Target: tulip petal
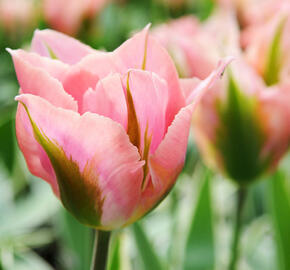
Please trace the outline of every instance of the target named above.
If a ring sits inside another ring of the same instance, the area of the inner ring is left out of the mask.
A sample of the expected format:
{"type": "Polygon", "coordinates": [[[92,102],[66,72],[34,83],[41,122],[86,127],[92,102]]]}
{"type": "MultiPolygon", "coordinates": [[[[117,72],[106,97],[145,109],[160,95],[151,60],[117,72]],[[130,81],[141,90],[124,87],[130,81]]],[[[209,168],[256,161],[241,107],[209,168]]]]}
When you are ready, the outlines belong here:
{"type": "Polygon", "coordinates": [[[181,89],[183,93],[185,100],[189,97],[192,92],[200,82],[200,81],[201,80],[196,77],[192,78],[184,78],[180,79],[180,83],[181,89]]]}
{"type": "Polygon", "coordinates": [[[267,136],[266,141],[262,153],[262,157],[271,155],[271,169],[275,168],[281,158],[289,148],[290,128],[289,124],[290,112],[289,103],[290,105],[290,92],[289,94],[290,84],[286,83],[278,86],[269,88],[265,91],[261,92],[259,99],[260,103],[260,111],[262,115],[262,122],[265,123],[267,136]]]}
{"type": "Polygon", "coordinates": [[[159,203],[163,199],[173,186],[177,178],[183,167],[184,163],[192,115],[196,107],[206,92],[212,87],[215,82],[223,73],[226,66],[232,59],[228,58],[221,62],[217,68],[205,80],[200,82],[195,91],[194,100],[188,105],[179,111],[169,128],[163,140],[158,147],[153,155],[149,156],[149,167],[151,178],[151,180],[142,194],[140,207],[136,212],[136,216],[143,215],[159,203]]]}
{"type": "Polygon", "coordinates": [[[32,51],[36,52],[42,56],[50,57],[51,54],[49,50],[52,50],[56,57],[63,62],[69,64],[74,64],[78,62],[85,56],[89,54],[94,52],[95,50],[73,38],[66,35],[49,29],[43,30],[35,30],[34,34],[31,47],[32,51]]]}
{"type": "MultiPolygon", "coordinates": [[[[138,121],[140,128],[141,139],[140,142],[141,143],[140,148],[143,149],[144,147],[144,138],[145,132],[147,129],[148,137],[152,136],[150,150],[151,153],[153,153],[163,138],[166,131],[165,126],[165,117],[168,100],[168,86],[165,80],[161,79],[155,74],[150,72],[138,70],[130,70],[128,75],[129,77],[129,86],[137,116],[138,121]]],[[[125,81],[128,79],[126,77],[125,81]]]]}
{"type": "Polygon", "coordinates": [[[187,95],[186,103],[189,104],[193,102],[196,103],[201,99],[205,92],[215,84],[218,78],[222,76],[227,65],[232,62],[234,58],[232,57],[228,57],[218,62],[217,68],[213,71],[211,73],[205,80],[201,81],[200,82],[196,87],[192,89],[191,93],[190,93],[187,88],[187,95]]]}
{"type": "Polygon", "coordinates": [[[96,51],[92,54],[90,54],[83,58],[76,66],[77,66],[81,69],[86,70],[96,75],[101,79],[107,76],[112,73],[118,73],[120,70],[116,61],[113,56],[113,53],[108,52],[96,51]]]}
{"type": "Polygon", "coordinates": [[[45,150],[56,173],[61,198],[64,205],[81,221],[91,226],[102,228],[112,228],[121,226],[131,214],[139,200],[143,174],[142,167],[145,162],[140,161],[140,156],[137,149],[130,143],[127,135],[122,126],[108,118],[94,114],[86,113],[81,116],[77,113],[59,108],[53,106],[42,98],[27,94],[17,96],[16,100],[20,101],[26,107],[20,111],[25,126],[32,134],[45,150]],[[100,217],[94,216],[100,213],[100,217]]]}
{"type": "Polygon", "coordinates": [[[81,69],[79,66],[73,66],[67,73],[64,77],[62,81],[63,86],[66,92],[72,96],[77,102],[78,104],[78,108],[79,112],[83,112],[83,97],[85,92],[90,88],[95,88],[98,81],[99,81],[99,77],[88,70],[81,69]]]}
{"type": "Polygon", "coordinates": [[[35,55],[26,53],[22,51],[18,50],[17,51],[9,50],[9,51],[12,56],[18,81],[20,85],[22,93],[27,93],[39,96],[45,99],[55,106],[77,111],[77,104],[72,97],[65,92],[60,82],[56,79],[49,75],[49,71],[51,74],[54,66],[56,71],[55,71],[54,75],[59,76],[61,75],[58,71],[62,70],[58,64],[54,65],[53,62],[44,61],[40,61],[37,65],[33,65],[39,60],[35,55]],[[46,70],[41,68],[46,65],[46,70]]]}
{"type": "Polygon", "coordinates": [[[10,54],[14,57],[17,57],[30,64],[31,66],[44,70],[50,75],[58,80],[61,80],[63,76],[67,71],[69,67],[70,66],[58,60],[43,57],[35,53],[25,51],[20,49],[16,50],[7,49],[10,54]]]}
{"type": "Polygon", "coordinates": [[[192,114],[194,106],[191,104],[180,110],[173,121],[166,134],[164,139],[159,146],[153,155],[149,156],[149,170],[151,177],[151,181],[148,181],[145,189],[142,194],[141,201],[139,207],[136,211],[134,216],[136,220],[152,209],[155,206],[159,204],[173,186],[177,178],[183,167],[184,163],[192,114]]]}
{"type": "Polygon", "coordinates": [[[117,122],[121,124],[124,128],[124,130],[127,130],[127,110],[126,101],[122,84],[120,76],[117,74],[113,74],[115,75],[110,75],[103,79],[99,81],[97,85],[96,90],[89,89],[84,95],[83,108],[83,112],[87,111],[108,117],[117,122]]]}
{"type": "Polygon", "coordinates": [[[114,51],[116,57],[116,61],[120,66],[124,66],[122,72],[125,73],[129,68],[138,69],[145,67],[145,70],[151,71],[157,74],[161,78],[168,82],[168,103],[166,115],[166,129],[169,126],[177,112],[183,107],[185,103],[179,84],[178,75],[173,62],[165,49],[153,38],[148,34],[148,26],[144,30],[138,33],[131,38],[114,51]]]}

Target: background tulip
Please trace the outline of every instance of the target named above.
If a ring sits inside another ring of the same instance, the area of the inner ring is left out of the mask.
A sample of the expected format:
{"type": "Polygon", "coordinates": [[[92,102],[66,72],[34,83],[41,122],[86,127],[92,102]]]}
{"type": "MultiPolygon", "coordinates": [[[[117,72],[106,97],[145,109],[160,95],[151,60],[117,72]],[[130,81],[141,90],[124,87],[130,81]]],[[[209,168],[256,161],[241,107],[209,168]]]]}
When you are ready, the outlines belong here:
{"type": "Polygon", "coordinates": [[[40,12],[39,3],[32,0],[1,0],[0,3],[0,47],[14,44],[18,44],[22,42],[26,39],[29,34],[36,25],[37,21],[40,12]]]}
{"type": "Polygon", "coordinates": [[[200,22],[197,17],[192,16],[188,16],[173,20],[166,24],[153,28],[152,32],[155,38],[159,40],[173,58],[181,77],[196,77],[202,79],[206,78],[210,74],[211,70],[215,67],[221,57],[224,57],[229,55],[234,56],[239,54],[239,37],[238,26],[234,16],[231,10],[224,10],[220,9],[215,11],[211,18],[210,18],[203,23],[200,22]]]}
{"type": "Polygon", "coordinates": [[[195,89],[194,100],[185,107],[185,100],[174,65],[166,52],[148,33],[147,27],[113,52],[107,53],[94,50],[73,39],[50,30],[37,31],[32,42],[33,53],[21,50],[11,51],[18,80],[21,88],[16,100],[20,102],[17,112],[16,123],[17,139],[31,173],[47,181],[67,209],[82,223],[99,229],[110,230],[129,224],[141,217],[161,201],[172,187],[183,166],[192,113],[201,96],[223,71],[225,64],[221,66],[195,88],[196,84],[192,84],[191,91],[195,89]]]}
{"type": "Polygon", "coordinates": [[[106,0],[68,0],[44,0],[43,6],[45,19],[51,27],[57,30],[68,34],[75,35],[80,29],[82,22],[86,19],[88,20],[93,18],[104,6],[108,1],[106,0]]]}
{"type": "Polygon", "coordinates": [[[218,86],[216,86],[216,95],[206,95],[202,101],[194,117],[193,123],[195,138],[206,160],[212,166],[219,169],[229,177],[242,185],[248,184],[270,169],[273,170],[277,163],[287,150],[289,145],[289,109],[287,104],[290,100],[289,92],[286,85],[282,87],[267,87],[262,80],[251,67],[239,60],[232,65],[231,71],[227,75],[225,80],[218,86]]]}
{"type": "Polygon", "coordinates": [[[242,36],[242,42],[246,49],[246,59],[257,71],[264,79],[267,85],[273,85],[289,79],[290,61],[289,47],[290,47],[289,37],[290,21],[289,15],[290,5],[285,5],[278,13],[263,24],[254,24],[245,29],[242,36]]]}

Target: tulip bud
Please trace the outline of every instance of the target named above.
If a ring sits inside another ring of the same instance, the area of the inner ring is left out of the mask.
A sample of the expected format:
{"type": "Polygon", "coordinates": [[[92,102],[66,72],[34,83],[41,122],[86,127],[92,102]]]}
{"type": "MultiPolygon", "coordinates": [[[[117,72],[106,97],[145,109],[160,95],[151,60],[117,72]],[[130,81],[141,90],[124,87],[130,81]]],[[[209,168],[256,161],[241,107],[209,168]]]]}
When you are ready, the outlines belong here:
{"type": "Polygon", "coordinates": [[[263,24],[253,25],[247,28],[242,35],[242,42],[246,49],[245,56],[247,60],[257,71],[261,75],[268,86],[274,85],[282,81],[289,80],[290,64],[290,52],[289,54],[290,44],[289,34],[290,26],[290,16],[289,18],[290,4],[282,9],[279,12],[269,20],[263,24]]]}
{"type": "Polygon", "coordinates": [[[287,92],[282,87],[271,88],[267,88],[261,79],[247,64],[239,63],[233,63],[231,69],[224,78],[222,83],[216,87],[216,95],[206,95],[202,101],[194,117],[193,122],[194,134],[198,145],[207,163],[238,183],[240,185],[246,185],[259,177],[266,172],[274,168],[277,163],[287,150],[289,145],[289,110],[288,105],[290,101],[289,88],[287,92]]]}

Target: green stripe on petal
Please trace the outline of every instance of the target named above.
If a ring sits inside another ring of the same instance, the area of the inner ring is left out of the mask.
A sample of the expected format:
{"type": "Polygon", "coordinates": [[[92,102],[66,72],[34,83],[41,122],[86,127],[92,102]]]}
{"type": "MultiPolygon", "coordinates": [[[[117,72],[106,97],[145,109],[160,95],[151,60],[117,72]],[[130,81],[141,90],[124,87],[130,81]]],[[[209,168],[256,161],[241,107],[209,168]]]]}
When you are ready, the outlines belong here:
{"type": "Polygon", "coordinates": [[[58,60],[58,58],[49,45],[45,43],[45,45],[48,51],[51,58],[52,59],[58,60]]]}
{"type": "Polygon", "coordinates": [[[65,208],[77,219],[83,224],[94,227],[99,227],[102,214],[102,209],[104,198],[102,198],[101,191],[98,185],[98,177],[95,170],[93,161],[87,162],[83,171],[81,173],[77,162],[67,157],[65,152],[56,142],[49,139],[37,126],[33,120],[26,105],[21,102],[25,109],[29,118],[34,134],[34,136],[38,143],[42,146],[49,158],[54,169],[56,175],[60,193],[61,200],[65,208]]]}
{"type": "Polygon", "coordinates": [[[217,135],[216,144],[223,160],[223,166],[225,171],[229,177],[239,182],[240,185],[244,185],[257,178],[263,173],[269,163],[268,158],[262,158],[261,155],[262,149],[265,143],[265,134],[258,115],[258,107],[257,100],[253,97],[246,96],[235,81],[231,74],[229,74],[229,80],[226,103],[217,103],[219,114],[220,124],[217,130],[217,135]]]}
{"type": "Polygon", "coordinates": [[[128,126],[127,133],[132,144],[135,145],[139,150],[140,146],[140,137],[141,139],[140,132],[140,127],[139,125],[137,116],[132,95],[130,90],[129,83],[129,79],[130,73],[129,71],[127,78],[127,100],[128,120],[128,126]]]}
{"type": "Polygon", "coordinates": [[[145,70],[146,68],[147,55],[148,41],[148,33],[146,34],[145,43],[144,53],[142,65],[142,70],[145,70]]]}
{"type": "Polygon", "coordinates": [[[268,56],[265,69],[264,76],[265,83],[269,86],[273,85],[279,82],[279,78],[281,67],[282,57],[281,46],[281,42],[284,26],[286,21],[284,18],[279,24],[276,31],[273,39],[271,44],[269,48],[268,56]]]}
{"type": "Polygon", "coordinates": [[[148,122],[147,124],[144,136],[144,146],[142,158],[145,162],[144,166],[143,167],[143,175],[142,188],[142,192],[145,189],[146,185],[146,179],[149,171],[148,164],[148,160],[150,148],[151,143],[152,139],[152,134],[150,135],[148,135],[148,122]]]}

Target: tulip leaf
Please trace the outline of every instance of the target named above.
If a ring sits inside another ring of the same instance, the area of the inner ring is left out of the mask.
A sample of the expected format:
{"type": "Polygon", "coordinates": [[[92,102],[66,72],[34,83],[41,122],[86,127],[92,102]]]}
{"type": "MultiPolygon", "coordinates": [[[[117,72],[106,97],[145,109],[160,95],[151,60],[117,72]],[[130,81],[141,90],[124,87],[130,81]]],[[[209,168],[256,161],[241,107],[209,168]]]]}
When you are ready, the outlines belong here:
{"type": "Polygon", "coordinates": [[[226,102],[217,104],[220,118],[220,123],[217,129],[217,135],[216,144],[223,160],[224,168],[229,177],[237,181],[242,185],[246,184],[250,181],[259,177],[269,163],[269,157],[261,158],[261,151],[265,141],[265,136],[258,117],[258,107],[257,102],[254,97],[247,97],[239,87],[231,74],[229,74],[229,79],[226,102]]]}
{"type": "Polygon", "coordinates": [[[121,268],[121,238],[119,234],[120,233],[115,233],[112,238],[110,247],[108,263],[107,270],[120,270],[121,268]]]}
{"type": "Polygon", "coordinates": [[[14,127],[14,119],[9,119],[5,121],[3,122],[5,123],[0,124],[0,155],[3,162],[9,171],[11,172],[13,168],[15,153],[15,147],[14,140],[15,142],[14,127]]]}
{"type": "Polygon", "coordinates": [[[214,241],[213,215],[211,203],[211,173],[206,170],[204,178],[201,184],[199,195],[196,206],[194,210],[193,217],[190,226],[189,233],[187,237],[186,250],[185,248],[184,270],[207,270],[214,269],[215,260],[214,241]]]}
{"type": "Polygon", "coordinates": [[[157,270],[162,270],[163,268],[161,263],[154,249],[143,229],[139,222],[137,222],[132,225],[135,240],[138,250],[138,252],[142,260],[144,267],[144,269],[157,270]]]}
{"type": "Polygon", "coordinates": [[[90,265],[93,246],[93,230],[86,226],[78,222],[69,212],[64,209],[61,209],[60,214],[61,216],[55,221],[59,222],[58,226],[60,233],[61,238],[63,241],[65,247],[69,247],[75,256],[72,257],[77,260],[73,260],[72,264],[68,269],[72,270],[76,270],[89,269],[90,265]]]}
{"type": "Polygon", "coordinates": [[[281,68],[281,41],[285,23],[285,19],[283,19],[278,26],[268,52],[268,58],[266,64],[264,75],[264,79],[266,83],[266,84],[270,86],[279,82],[279,75],[281,68]]]}
{"type": "Polygon", "coordinates": [[[290,270],[290,259],[289,255],[290,247],[290,192],[289,187],[286,182],[286,178],[285,174],[281,171],[277,171],[274,176],[269,179],[269,192],[270,212],[272,220],[275,233],[275,238],[276,242],[278,259],[279,263],[279,270],[290,270]]]}
{"type": "Polygon", "coordinates": [[[44,270],[53,270],[53,268],[41,257],[35,253],[30,251],[26,251],[24,254],[23,252],[15,255],[15,261],[12,267],[10,268],[6,268],[4,269],[23,270],[29,270],[33,269],[44,270]]]}

